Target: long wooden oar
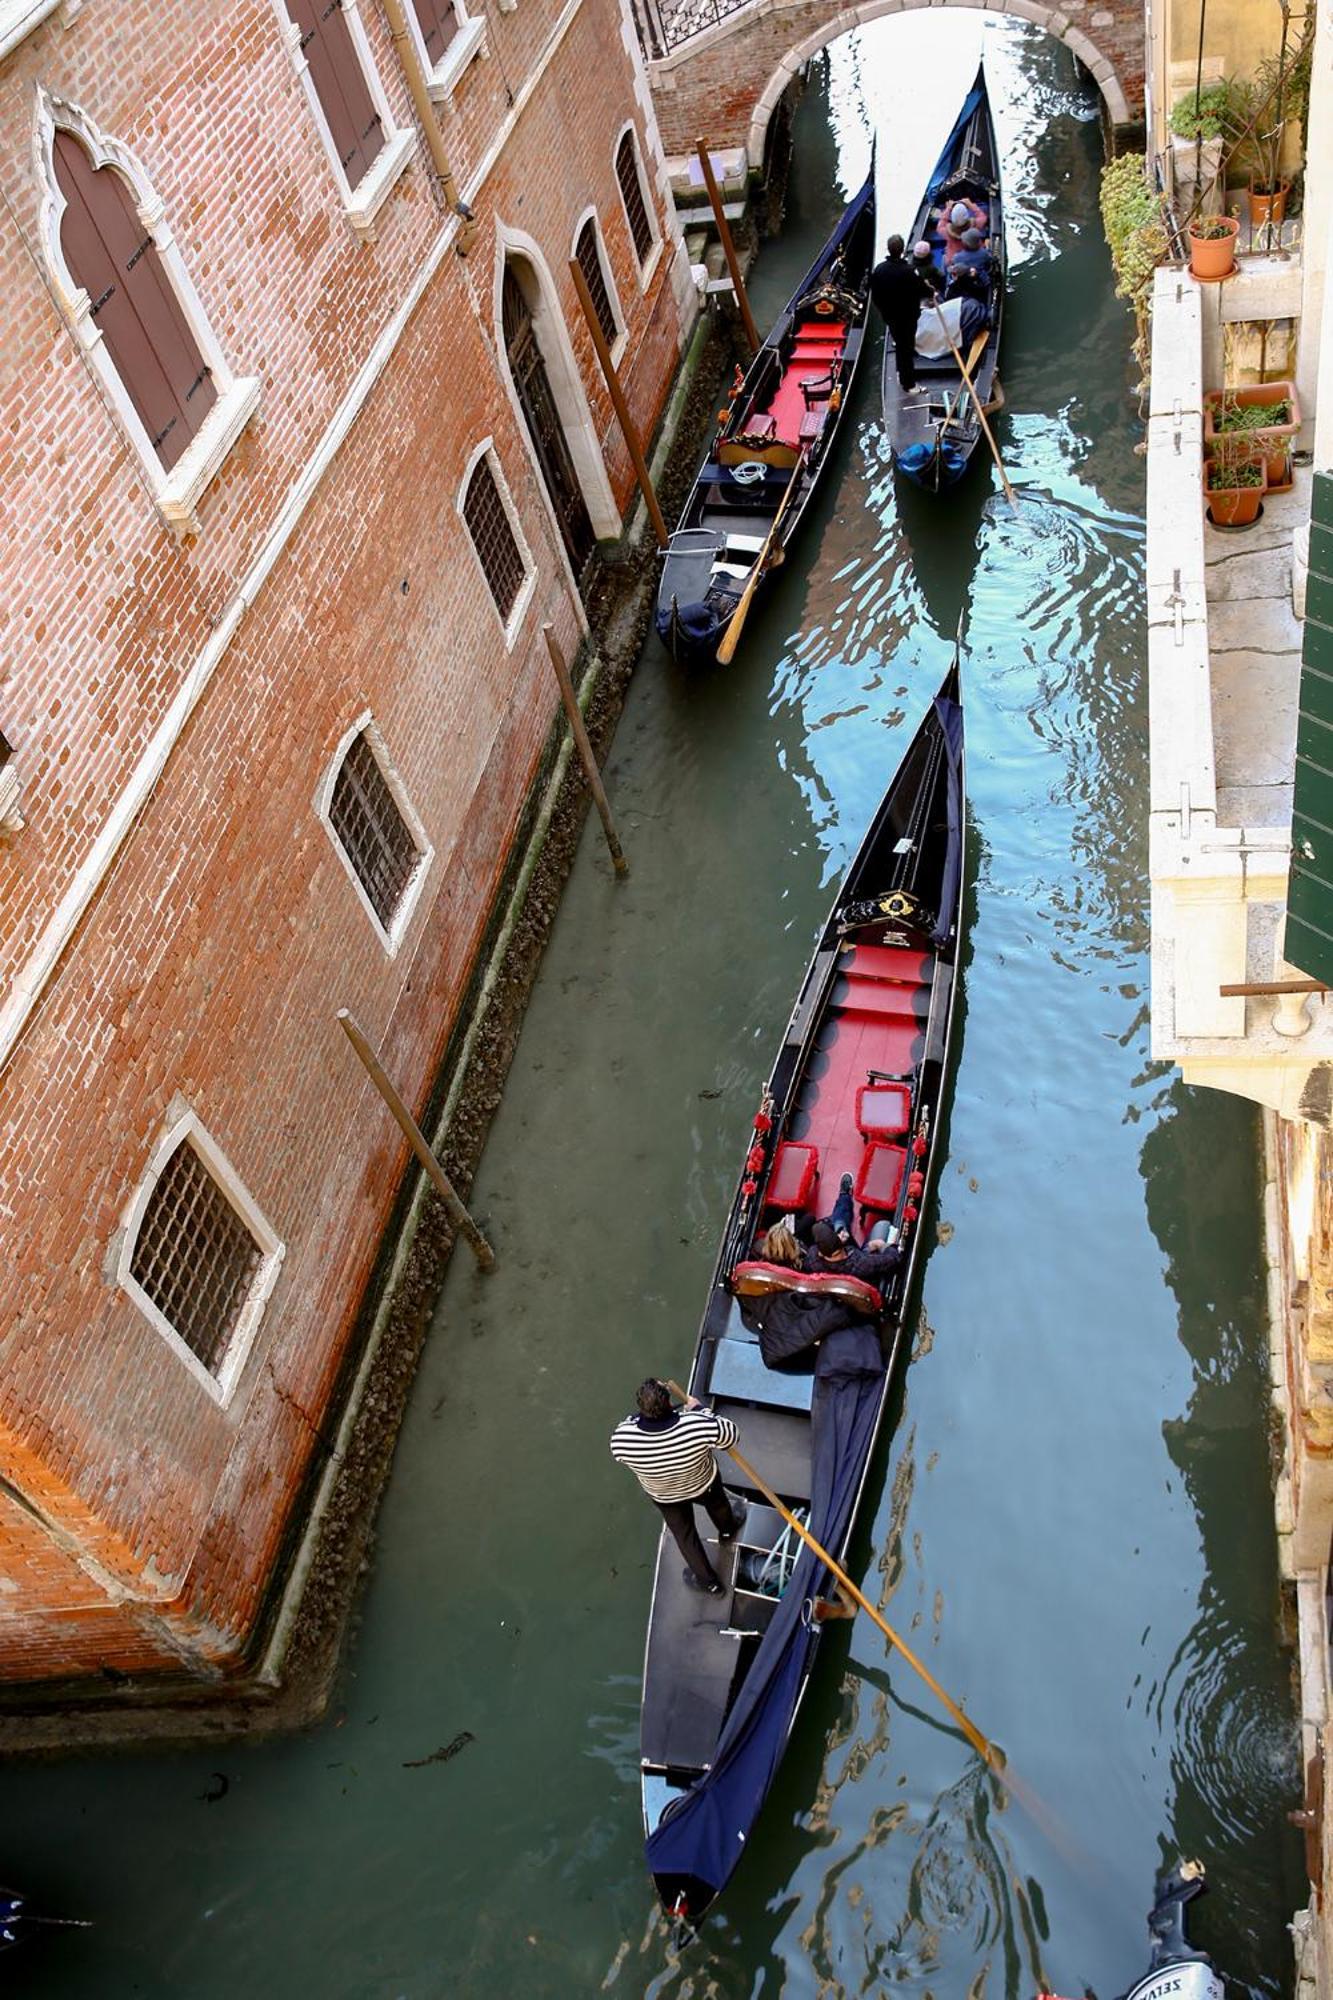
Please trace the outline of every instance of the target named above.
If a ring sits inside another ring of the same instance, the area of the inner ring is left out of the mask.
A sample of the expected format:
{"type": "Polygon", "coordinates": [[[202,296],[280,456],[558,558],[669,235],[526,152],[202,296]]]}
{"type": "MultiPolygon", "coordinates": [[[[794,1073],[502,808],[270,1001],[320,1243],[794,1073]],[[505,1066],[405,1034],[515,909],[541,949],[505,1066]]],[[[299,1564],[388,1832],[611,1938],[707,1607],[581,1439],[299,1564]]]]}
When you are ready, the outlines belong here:
{"type": "Polygon", "coordinates": [[[771,528],[758,555],[744,590],[717,650],[716,659],[722,665],[728,664],[733,657],[756,590],[764,572],[771,560],[770,553],[787,506],[800,478],[803,460],[799,459],[792,471],[790,480],[775,514],[771,528]]]}
{"type": "MultiPolygon", "coordinates": [[[[992,1769],[1003,1775],[1005,1767],[1002,1753],[983,1735],[945,1691],[933,1675],[822,1545],[788,1509],[735,1446],[727,1448],[737,1465],[767,1501],[827,1567],[843,1590],[868,1614],[884,1635],[932,1690],[959,1726],[968,1740],[992,1769]]],[[[687,1401],[686,1393],[671,1379],[666,1385],[682,1403],[687,1401]]]]}
{"type": "Polygon", "coordinates": [[[1007,499],[1014,505],[1014,494],[984,409],[981,403],[966,363],[950,332],[938,299],[932,301],[940,324],[968,391],[1001,478],[1007,499]]]}

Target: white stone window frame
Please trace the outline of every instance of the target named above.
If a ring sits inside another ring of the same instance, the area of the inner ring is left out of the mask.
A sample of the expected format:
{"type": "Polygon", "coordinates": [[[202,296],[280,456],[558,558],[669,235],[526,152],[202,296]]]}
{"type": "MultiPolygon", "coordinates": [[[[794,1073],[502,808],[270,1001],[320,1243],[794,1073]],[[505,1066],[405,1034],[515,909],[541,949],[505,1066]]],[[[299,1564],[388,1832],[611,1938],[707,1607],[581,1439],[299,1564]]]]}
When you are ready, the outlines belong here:
{"type": "Polygon", "coordinates": [[[68,324],[140,460],[161,515],[178,536],[200,532],[197,506],[260,404],[260,378],[234,376],[167,222],[165,207],[136,156],[119,141],[105,134],[84,111],[38,86],[35,143],[37,176],[43,192],[38,232],[57,299],[68,324]],[[109,165],[121,173],[131,188],[139,221],[154,243],[162,267],[213,381],[217,399],[197,434],[171,471],[165,469],[94,319],[90,294],[76,282],[65,261],[59,238],[66,203],[56,178],[54,152],[56,131],[65,129],[84,146],[97,169],[109,165]]]}
{"type": "Polygon", "coordinates": [[[578,240],[590,218],[594,228],[594,239],[609,300],[618,330],[610,346],[612,364],[618,366],[628,344],[628,323],[615,282],[596,204],[590,204],[578,215],[571,240],[569,255],[570,261],[577,261],[578,240]]]}
{"type": "Polygon", "coordinates": [[[632,259],[639,273],[640,292],[646,293],[655,274],[663,253],[663,233],[644,168],[641,137],[633,119],[627,119],[616,134],[611,151],[612,175],[620,202],[632,259]],[[646,257],[640,267],[632,228],[619,181],[617,158],[625,135],[630,134],[635,169],[647,219],[654,238],[646,257]]]}
{"type": "Polygon", "coordinates": [[[172,1120],[153,1153],[146,1172],[125,1213],[115,1275],[117,1283],[213,1401],[225,1409],[234,1396],[281,1269],[287,1249],[249,1193],[230,1160],[191,1109],[172,1120]],[[131,1267],[143,1219],[158,1181],[181,1145],[190,1142],[208,1171],[261,1249],[261,1261],[217,1374],[208,1368],[133,1277],[131,1267]]]}
{"type": "Polygon", "coordinates": [[[349,181],[311,75],[308,60],[301,48],[301,31],[282,0],[272,0],[281,36],[296,72],[331,169],[349,224],[360,237],[372,241],[379,213],[407,167],[417,144],[414,129],[396,125],[360,14],[359,0],[340,0],[356,54],[386,141],[377,159],[354,188],[349,181]]]}
{"type": "Polygon", "coordinates": [[[61,25],[67,27],[79,11],[83,0],[0,0],[0,60],[54,13],[59,12],[61,25]]]}
{"type": "Polygon", "coordinates": [[[536,563],[526,537],[492,437],[488,436],[477,445],[468,458],[455,503],[463,530],[496,617],[500,618],[498,606],[464,511],[464,505],[473,474],[482,459],[486,459],[523,563],[524,579],[503,629],[506,649],[512,652],[534,593],[536,581],[536,563]]]}
{"type": "Polygon", "coordinates": [[[388,958],[395,958],[405,939],[436,852],[390,754],[387,745],[370,709],[366,709],[342,736],[320,782],[314,801],[315,811],[388,958]],[[377,765],[418,850],[418,861],[401,895],[390,927],[386,928],[369,897],[349,853],[332,822],[331,811],[333,792],[344,762],[355,740],[365,734],[377,765]]]}
{"type": "Polygon", "coordinates": [[[457,32],[438,65],[432,69],[413,0],[403,0],[403,9],[408,31],[430,98],[437,103],[449,103],[458,80],[476,56],[489,54],[486,42],[486,22],[483,14],[471,15],[464,0],[450,0],[459,26],[457,32]]]}

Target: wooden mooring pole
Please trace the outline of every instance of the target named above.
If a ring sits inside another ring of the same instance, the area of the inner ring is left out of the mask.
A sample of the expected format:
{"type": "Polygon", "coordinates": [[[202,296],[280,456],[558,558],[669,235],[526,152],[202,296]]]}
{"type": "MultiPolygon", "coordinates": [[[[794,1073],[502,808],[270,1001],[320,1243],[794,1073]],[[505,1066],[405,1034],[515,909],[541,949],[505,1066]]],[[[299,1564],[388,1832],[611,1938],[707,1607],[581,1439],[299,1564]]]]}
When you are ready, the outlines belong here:
{"type": "Polygon", "coordinates": [[[669,535],[656,495],[638,436],[625,399],[614,362],[583,272],[577,260],[571,258],[569,267],[576,291],[629,453],[659,548],[668,547],[669,535]]]}
{"type": "Polygon", "coordinates": [[[1242,997],[1277,996],[1288,994],[1329,992],[1330,988],[1324,983],[1311,978],[1292,978],[1290,979],[1224,984],[1219,986],[1219,997],[1242,997]]]}
{"type": "Polygon", "coordinates": [[[338,1010],[337,1018],[378,1092],[405,1136],[443,1202],[453,1224],[468,1243],[482,1272],[488,1273],[495,1268],[495,1252],[463,1204],[454,1187],[356,1021],[346,1008],[338,1010]]]}
{"type": "Polygon", "coordinates": [[[761,345],[761,339],[748,300],[736,252],[709,154],[704,141],[698,138],[696,146],[705,184],[747,337],[752,353],[757,353],[761,345]]]}
{"type": "Polygon", "coordinates": [[[628,872],[628,863],[621,846],[600,773],[574,689],[568,667],[551,624],[543,624],[543,633],[560,688],[562,699],[578,753],[599,814],[616,875],[623,878],[628,872]]]}

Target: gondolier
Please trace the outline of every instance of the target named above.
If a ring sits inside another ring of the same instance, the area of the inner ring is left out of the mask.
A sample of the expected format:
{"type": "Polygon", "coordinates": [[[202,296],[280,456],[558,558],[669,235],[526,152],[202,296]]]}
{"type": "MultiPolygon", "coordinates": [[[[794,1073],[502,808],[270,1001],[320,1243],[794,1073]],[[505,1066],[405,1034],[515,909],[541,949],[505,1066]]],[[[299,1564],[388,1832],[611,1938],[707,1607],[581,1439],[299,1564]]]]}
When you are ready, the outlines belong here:
{"type": "Polygon", "coordinates": [[[738,1429],[731,1420],[718,1417],[691,1395],[684,1409],[674,1410],[667,1386],[651,1377],[637,1391],[637,1412],[618,1424],[610,1441],[611,1456],[634,1472],[646,1494],[659,1509],[688,1565],[683,1580],[713,1595],[721,1595],[724,1587],[701,1544],[694,1518],[694,1505],[702,1503],[717,1530],[720,1543],[732,1540],[744,1517],[733,1509],[717,1466],[716,1451],[737,1443],[738,1429]]]}

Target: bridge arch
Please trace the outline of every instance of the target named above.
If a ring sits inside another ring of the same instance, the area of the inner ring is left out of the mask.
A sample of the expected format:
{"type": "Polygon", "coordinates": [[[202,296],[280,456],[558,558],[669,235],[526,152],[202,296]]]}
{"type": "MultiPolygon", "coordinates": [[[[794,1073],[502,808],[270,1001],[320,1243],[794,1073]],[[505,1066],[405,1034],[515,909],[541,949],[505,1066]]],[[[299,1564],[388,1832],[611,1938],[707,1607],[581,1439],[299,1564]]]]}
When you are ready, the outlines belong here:
{"type": "MultiPolygon", "coordinates": [[[[798,70],[812,57],[843,34],[878,18],[931,6],[933,0],[861,0],[859,4],[844,7],[806,35],[784,54],[765,82],[753,107],[745,143],[750,164],[757,167],[763,160],[768,124],[777,105],[798,70]]],[[[1113,126],[1128,124],[1134,114],[1114,62],[1098,48],[1089,35],[1071,21],[1069,13],[1035,0],[1008,0],[986,7],[983,0],[945,0],[945,4],[968,5],[980,11],[1000,12],[1034,22],[1068,46],[1098,84],[1113,126]]],[[[1113,18],[1109,10],[1103,10],[1108,25],[1113,18]]]]}

